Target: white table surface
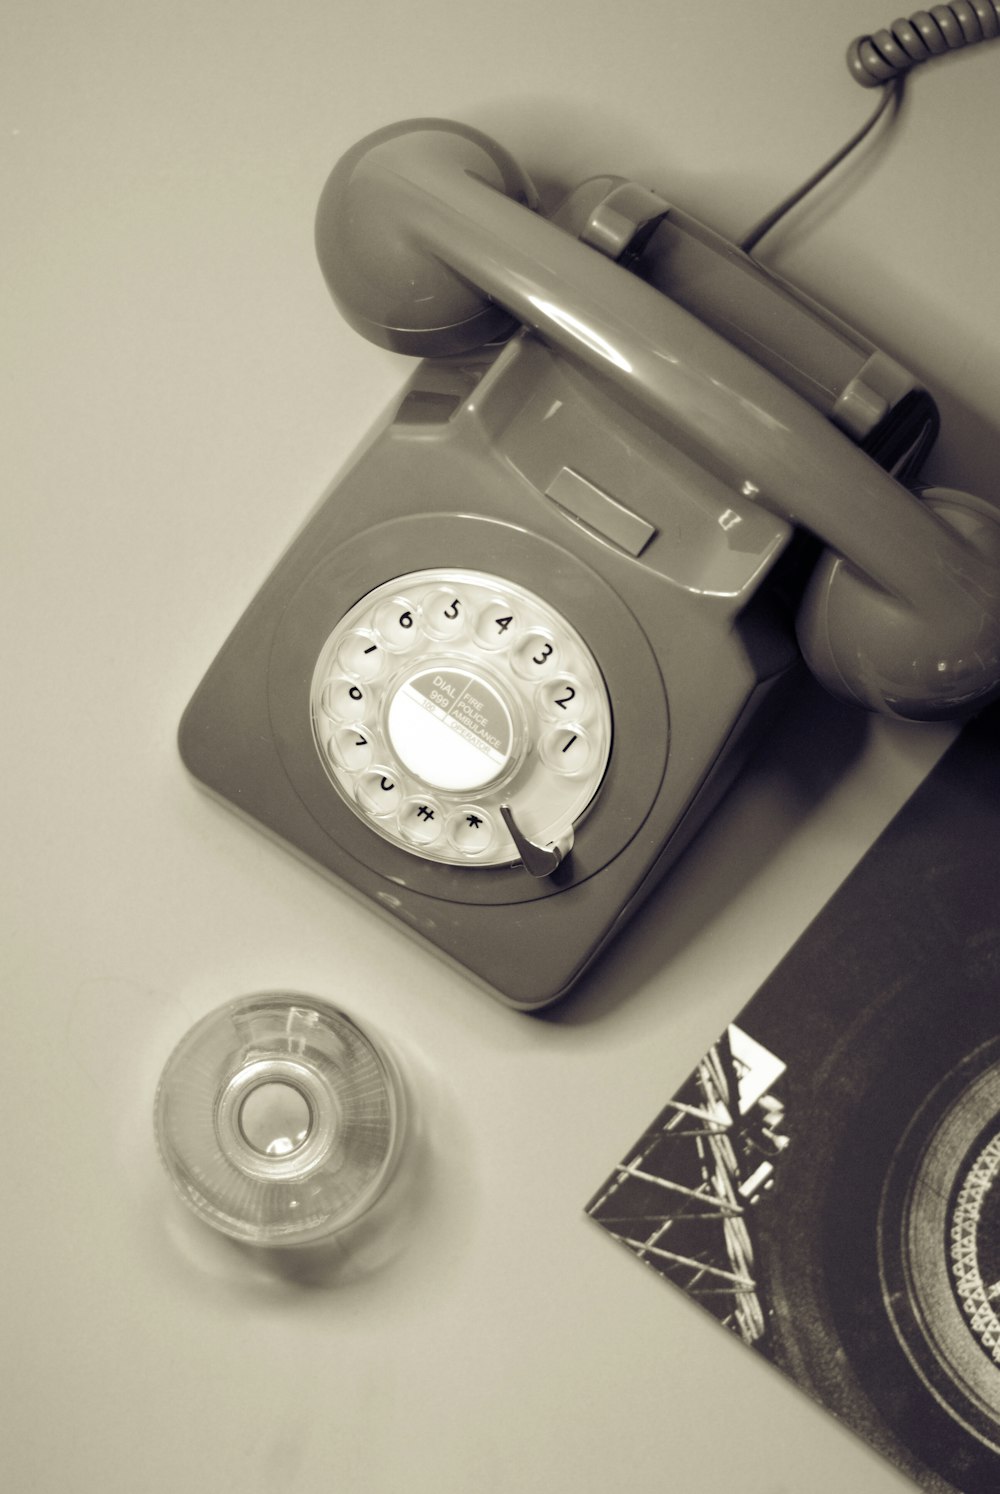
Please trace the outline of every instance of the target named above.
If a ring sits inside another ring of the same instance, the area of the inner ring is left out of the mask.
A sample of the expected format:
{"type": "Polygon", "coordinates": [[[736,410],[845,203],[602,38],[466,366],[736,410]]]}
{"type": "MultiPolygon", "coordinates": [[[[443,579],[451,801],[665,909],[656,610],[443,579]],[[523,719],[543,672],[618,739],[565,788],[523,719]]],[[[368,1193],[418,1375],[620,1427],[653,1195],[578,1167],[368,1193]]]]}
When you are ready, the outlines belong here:
{"type": "MultiPolygon", "coordinates": [[[[605,170],[637,177],[721,230],[737,235],[844,140],[872,107],[841,62],[848,41],[892,18],[867,3],[665,5],[384,3],[144,0],[133,6],[10,0],[0,56],[4,401],[3,688],[3,1176],[0,1484],[20,1494],[281,1490],[346,1494],[591,1494],[619,1488],[719,1494],[891,1494],[909,1483],[582,1216],[582,1206],[616,1160],[776,963],[941,751],[950,732],[867,721],[807,689],[680,868],[573,1002],[544,1022],[512,1013],[190,785],[175,752],[176,723],[212,655],[337,468],[407,375],[405,361],[361,342],[334,313],[312,255],[312,212],[329,167],[364,132],[399,117],[448,114],[494,132],[548,189],[605,170]],[[316,1280],[276,1269],[189,1221],[158,1168],[149,1125],[154,1084],[172,1044],[200,1015],[233,996],[279,986],[333,998],[384,1034],[409,1074],[419,1130],[396,1210],[316,1280]]],[[[922,71],[896,129],[769,241],[761,256],[849,318],[931,384],[945,417],[931,476],[999,498],[1000,285],[994,272],[1000,220],[994,164],[1000,49],[987,46],[922,71]]]]}

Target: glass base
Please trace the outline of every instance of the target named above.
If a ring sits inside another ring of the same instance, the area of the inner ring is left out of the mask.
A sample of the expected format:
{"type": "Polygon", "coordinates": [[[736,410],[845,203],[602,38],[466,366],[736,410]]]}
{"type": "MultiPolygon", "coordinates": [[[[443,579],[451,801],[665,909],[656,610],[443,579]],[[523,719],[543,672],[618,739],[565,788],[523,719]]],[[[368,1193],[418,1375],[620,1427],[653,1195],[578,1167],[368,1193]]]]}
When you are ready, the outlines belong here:
{"type": "Polygon", "coordinates": [[[155,1131],[162,1163],[186,1203],[205,1221],[227,1235],[259,1246],[292,1246],[321,1240],[360,1218],[382,1194],[395,1168],[405,1127],[405,1099],[397,1071],[389,1056],[343,1012],[315,998],[283,993],[268,993],[240,999],[208,1015],[186,1034],[166,1063],[155,1098],[155,1131]]]}

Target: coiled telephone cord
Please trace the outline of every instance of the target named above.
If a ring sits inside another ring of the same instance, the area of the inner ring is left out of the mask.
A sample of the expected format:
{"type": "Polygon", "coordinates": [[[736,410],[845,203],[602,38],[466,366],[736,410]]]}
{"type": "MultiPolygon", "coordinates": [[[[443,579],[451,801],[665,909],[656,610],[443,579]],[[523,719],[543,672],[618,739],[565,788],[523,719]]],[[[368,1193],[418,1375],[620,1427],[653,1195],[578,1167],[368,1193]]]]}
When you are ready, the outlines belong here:
{"type": "Polygon", "coordinates": [[[864,87],[876,87],[888,82],[933,57],[1000,35],[1000,0],[954,0],[949,4],[936,6],[895,21],[888,28],[854,39],[847,53],[848,68],[856,80],[864,87]]]}
{"type": "Polygon", "coordinates": [[[807,180],[785,198],[738,241],[738,248],[751,255],[761,239],[820,183],[867,137],[890,105],[900,106],[905,76],[912,67],[955,49],[1000,37],[1000,0],[954,0],[948,5],[940,5],[893,22],[891,28],[857,38],[847,50],[847,65],[853,77],[865,87],[883,87],[883,96],[863,127],[807,180]]]}

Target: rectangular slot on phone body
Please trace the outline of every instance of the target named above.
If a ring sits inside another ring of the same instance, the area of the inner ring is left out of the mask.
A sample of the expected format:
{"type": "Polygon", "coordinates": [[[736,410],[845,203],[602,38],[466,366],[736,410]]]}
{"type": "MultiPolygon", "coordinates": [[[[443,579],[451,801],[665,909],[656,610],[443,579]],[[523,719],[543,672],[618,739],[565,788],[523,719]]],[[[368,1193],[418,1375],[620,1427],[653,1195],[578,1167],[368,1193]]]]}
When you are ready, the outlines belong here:
{"type": "Polygon", "coordinates": [[[548,487],[545,494],[562,508],[634,557],[638,557],[656,533],[655,526],[623,505],[569,467],[563,466],[548,487]]]}

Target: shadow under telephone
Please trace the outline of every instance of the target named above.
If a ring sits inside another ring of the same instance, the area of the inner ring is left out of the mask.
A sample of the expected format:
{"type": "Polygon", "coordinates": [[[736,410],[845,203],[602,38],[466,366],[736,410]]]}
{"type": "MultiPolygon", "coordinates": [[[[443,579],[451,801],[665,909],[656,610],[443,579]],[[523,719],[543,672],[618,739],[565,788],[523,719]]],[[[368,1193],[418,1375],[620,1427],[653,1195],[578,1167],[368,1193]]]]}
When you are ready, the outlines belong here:
{"type": "Polygon", "coordinates": [[[1000,516],[988,502],[947,489],[911,490],[937,427],[932,397],[897,363],[730,244],[636,184],[605,176],[578,187],[551,222],[535,213],[532,186],[505,150],[472,128],[425,119],[378,131],[345,155],[326,184],[316,224],[320,264],[342,313],[366,337],[422,359],[393,413],[298,535],[218,655],[181,723],[181,755],[197,779],[434,944],[510,1004],[532,1010],[563,996],[641,903],[719,799],[765,706],[804,660],[829,689],[868,708],[915,720],[970,715],[1000,692],[1000,516]]]}

